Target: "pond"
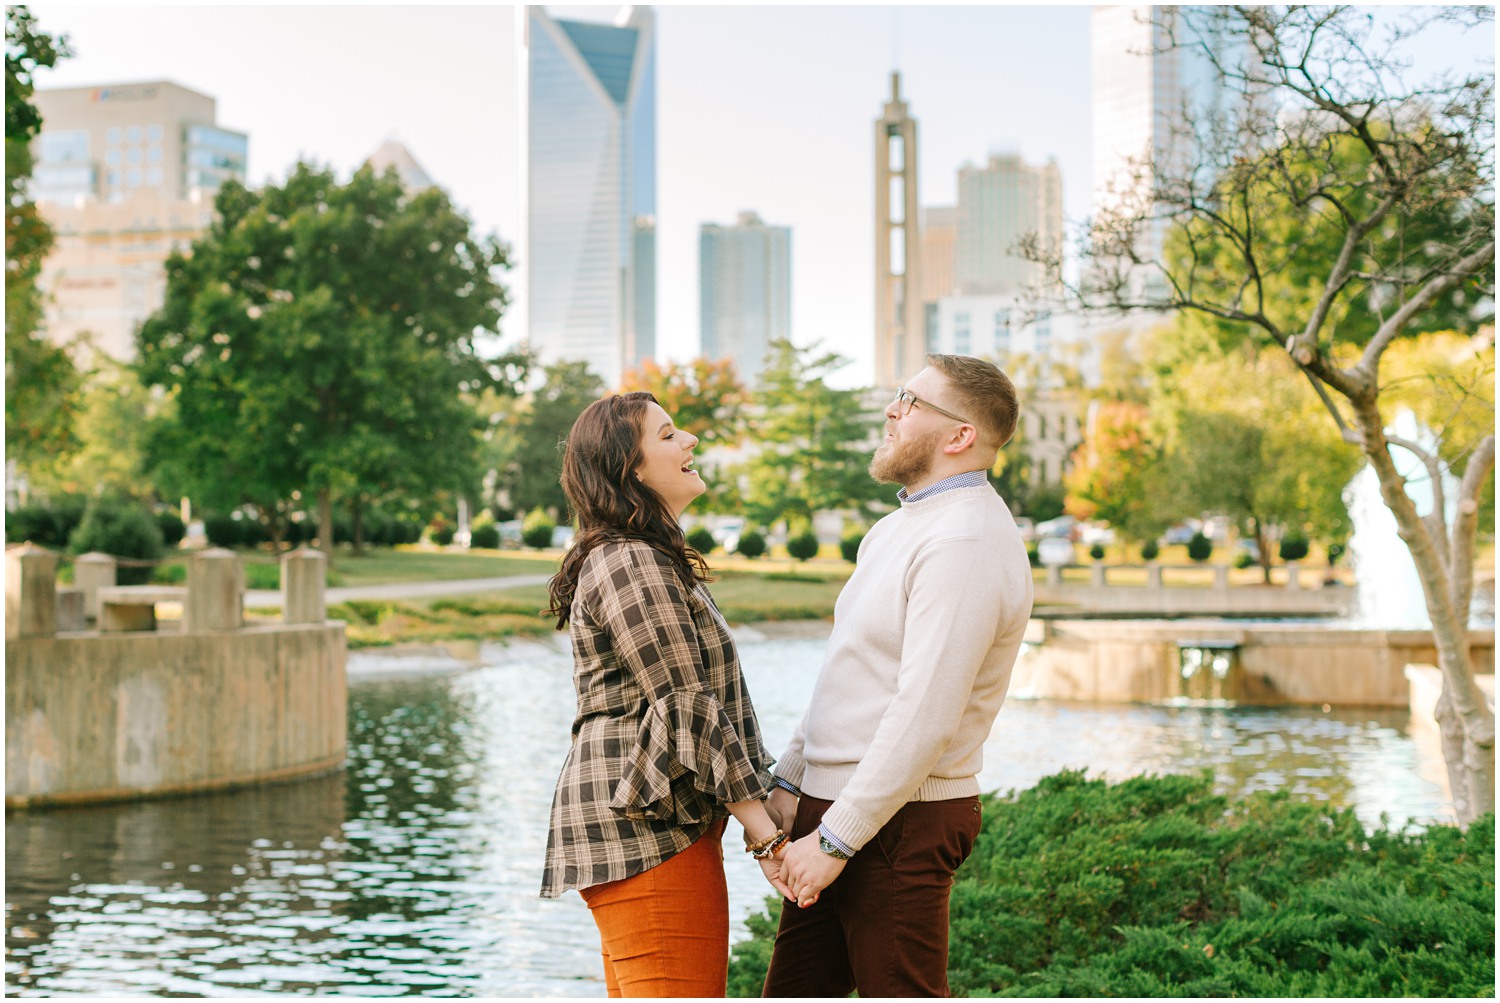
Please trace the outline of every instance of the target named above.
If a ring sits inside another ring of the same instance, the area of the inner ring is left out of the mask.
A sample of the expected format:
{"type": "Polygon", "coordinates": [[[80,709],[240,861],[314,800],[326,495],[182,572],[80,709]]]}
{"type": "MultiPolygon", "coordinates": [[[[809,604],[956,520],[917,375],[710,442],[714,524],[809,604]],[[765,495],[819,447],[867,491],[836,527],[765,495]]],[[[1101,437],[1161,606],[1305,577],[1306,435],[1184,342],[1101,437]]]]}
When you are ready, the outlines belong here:
{"type": "MultiPolygon", "coordinates": [[[[573,706],[568,658],[542,655],[456,674],[350,681],[350,765],[339,775],[264,789],[179,800],[8,815],[6,827],[7,994],[24,996],[95,995],[604,996],[595,927],[577,894],[548,902],[537,897],[549,802],[566,747],[573,706]]],[[[1356,808],[1369,823],[1385,812],[1395,819],[1449,820],[1435,745],[1410,736],[1406,711],[1116,706],[1008,701],[986,748],[985,789],[1023,788],[1065,767],[1083,767],[1116,780],[1139,773],[1211,769],[1225,792],[1284,789],[1356,808]]],[[[808,698],[825,644],[818,639],[752,642],[741,647],[747,676],[773,755],[788,738],[808,698]]],[[[739,828],[732,824],[727,839],[733,937],[769,890],[738,847],[739,828]]]]}

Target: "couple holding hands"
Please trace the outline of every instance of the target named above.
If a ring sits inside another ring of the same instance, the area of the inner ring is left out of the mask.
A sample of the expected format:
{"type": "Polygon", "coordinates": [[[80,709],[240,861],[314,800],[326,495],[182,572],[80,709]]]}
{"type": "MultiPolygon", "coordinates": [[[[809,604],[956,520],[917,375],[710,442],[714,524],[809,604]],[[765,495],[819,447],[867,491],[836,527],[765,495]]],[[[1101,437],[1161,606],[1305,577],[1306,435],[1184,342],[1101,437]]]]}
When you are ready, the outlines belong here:
{"type": "Polygon", "coordinates": [[[707,563],[686,544],[677,519],[705,487],[692,465],[696,437],[679,429],[649,393],[620,394],[593,403],[578,417],[566,444],[562,484],[578,520],[578,536],[550,585],[551,614],[572,631],[578,710],[552,808],[542,895],[579,890],[598,925],[609,996],[714,997],[725,993],[728,957],[728,906],[721,839],[730,814],[744,829],[747,851],[785,901],[764,996],[947,996],[948,898],[953,874],[969,853],[981,825],[978,779],[984,743],[1002,703],[1032,605],[1031,573],[1021,533],[985,474],[1015,430],[1019,405],[1013,383],[993,364],[965,356],[933,355],[885,409],[885,437],[869,465],[872,477],[898,486],[900,507],[871,528],[836,604],[834,626],[810,706],[776,765],[766,752],[729,629],[709,595],[707,563]]]}

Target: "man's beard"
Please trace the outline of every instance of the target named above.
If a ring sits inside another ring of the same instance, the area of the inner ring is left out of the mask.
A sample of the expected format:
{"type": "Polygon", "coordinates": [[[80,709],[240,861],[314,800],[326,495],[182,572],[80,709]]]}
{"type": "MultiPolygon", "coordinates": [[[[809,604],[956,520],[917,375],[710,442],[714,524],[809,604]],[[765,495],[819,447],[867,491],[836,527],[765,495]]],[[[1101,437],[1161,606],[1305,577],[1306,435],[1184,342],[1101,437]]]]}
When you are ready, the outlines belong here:
{"type": "Polygon", "coordinates": [[[942,430],[933,430],[929,433],[898,443],[883,443],[876,451],[869,466],[869,474],[879,482],[906,486],[919,481],[928,474],[933,464],[936,447],[942,436],[942,430]]]}

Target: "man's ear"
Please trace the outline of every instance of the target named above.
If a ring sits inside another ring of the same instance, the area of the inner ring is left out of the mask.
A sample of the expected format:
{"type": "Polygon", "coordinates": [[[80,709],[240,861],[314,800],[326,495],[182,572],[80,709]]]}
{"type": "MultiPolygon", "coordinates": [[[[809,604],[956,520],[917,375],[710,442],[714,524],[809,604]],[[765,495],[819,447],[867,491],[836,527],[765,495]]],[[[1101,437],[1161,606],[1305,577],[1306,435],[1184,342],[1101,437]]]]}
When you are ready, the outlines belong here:
{"type": "Polygon", "coordinates": [[[944,446],[944,452],[951,455],[956,455],[963,452],[977,444],[977,430],[974,426],[965,424],[960,426],[944,446]]]}

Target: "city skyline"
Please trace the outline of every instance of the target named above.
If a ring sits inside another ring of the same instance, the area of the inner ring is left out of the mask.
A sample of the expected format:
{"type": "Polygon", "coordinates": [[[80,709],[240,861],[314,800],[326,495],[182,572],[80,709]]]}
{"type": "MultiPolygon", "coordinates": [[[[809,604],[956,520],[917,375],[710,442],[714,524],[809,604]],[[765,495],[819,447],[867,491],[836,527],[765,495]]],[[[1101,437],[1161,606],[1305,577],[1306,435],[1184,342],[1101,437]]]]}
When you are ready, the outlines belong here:
{"type": "MultiPolygon", "coordinates": [[[[1088,7],[788,8],[658,6],[658,346],[663,357],[683,359],[697,353],[697,227],[751,208],[797,231],[792,328],[799,343],[818,340],[856,360],[839,377],[848,385],[872,382],[874,322],[871,131],[895,68],[921,127],[919,193],[922,207],[955,204],[957,170],[966,163],[983,164],[991,152],[1017,153],[1032,163],[1058,159],[1069,225],[1088,215],[1091,195],[1088,7]]],[[[34,9],[42,30],[71,34],[77,56],[37,75],[39,88],[165,79],[215,97],[225,127],[250,134],[250,183],[282,179],[300,154],[347,176],[386,139],[398,138],[483,230],[520,248],[520,124],[513,8],[309,7],[43,7],[34,9]],[[204,43],[234,37],[235,46],[204,43]]],[[[1484,33],[1436,32],[1416,53],[1418,79],[1436,70],[1493,62],[1493,39],[1484,33]]],[[[618,7],[548,7],[552,17],[611,22],[618,7]]],[[[514,310],[502,325],[507,341],[520,335],[514,310]]],[[[520,298],[519,275],[511,271],[505,281],[520,298]]]]}

